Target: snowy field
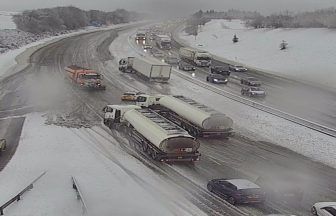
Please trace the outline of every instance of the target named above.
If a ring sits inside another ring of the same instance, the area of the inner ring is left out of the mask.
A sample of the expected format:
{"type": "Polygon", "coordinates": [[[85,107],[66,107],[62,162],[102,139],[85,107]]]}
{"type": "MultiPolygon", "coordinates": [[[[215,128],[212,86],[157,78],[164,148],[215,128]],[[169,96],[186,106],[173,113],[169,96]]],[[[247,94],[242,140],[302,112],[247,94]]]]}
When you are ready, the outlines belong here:
{"type": "Polygon", "coordinates": [[[88,211],[88,215],[96,215],[105,216],[113,214],[118,216],[129,215],[163,216],[184,215],[206,215],[184,198],[184,194],[180,193],[178,187],[168,184],[165,179],[122,150],[117,142],[107,133],[103,129],[96,127],[91,128],[73,129],[44,124],[45,118],[41,117],[40,112],[27,115],[17,151],[11,161],[0,174],[0,204],[2,204],[42,172],[47,171],[46,175],[37,182],[32,190],[24,194],[22,202],[15,203],[5,210],[5,215],[17,215],[21,216],[32,215],[37,216],[82,215],[81,206],[72,187],[71,176],[75,177],[84,196],[88,211]]]}
{"type": "Polygon", "coordinates": [[[219,57],[234,61],[275,74],[334,87],[336,83],[336,30],[319,28],[311,29],[249,29],[245,27],[243,22],[239,20],[212,20],[203,27],[197,37],[192,36],[188,36],[183,32],[179,32],[179,37],[185,41],[190,46],[209,51],[213,54],[219,57]],[[282,40],[288,41],[288,50],[282,51],[278,48],[282,40]],[[239,39],[239,43],[233,44],[232,39],[235,33],[239,39]]]}

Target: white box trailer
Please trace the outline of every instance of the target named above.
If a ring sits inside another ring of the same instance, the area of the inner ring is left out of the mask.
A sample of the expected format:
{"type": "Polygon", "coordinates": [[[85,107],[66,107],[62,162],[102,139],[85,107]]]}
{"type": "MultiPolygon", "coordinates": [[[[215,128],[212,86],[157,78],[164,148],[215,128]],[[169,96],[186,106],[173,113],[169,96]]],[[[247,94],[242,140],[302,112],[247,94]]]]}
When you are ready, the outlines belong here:
{"type": "Polygon", "coordinates": [[[119,70],[123,71],[124,72],[129,72],[131,71],[151,81],[162,82],[166,82],[170,79],[171,71],[172,66],[162,62],[158,62],[152,63],[152,61],[150,61],[144,58],[134,57],[128,57],[127,59],[123,59],[119,61],[119,70]]]}
{"type": "Polygon", "coordinates": [[[211,58],[212,60],[211,54],[205,51],[202,51],[192,48],[181,47],[179,51],[179,55],[181,59],[185,61],[201,67],[207,67],[211,66],[211,58]]]}

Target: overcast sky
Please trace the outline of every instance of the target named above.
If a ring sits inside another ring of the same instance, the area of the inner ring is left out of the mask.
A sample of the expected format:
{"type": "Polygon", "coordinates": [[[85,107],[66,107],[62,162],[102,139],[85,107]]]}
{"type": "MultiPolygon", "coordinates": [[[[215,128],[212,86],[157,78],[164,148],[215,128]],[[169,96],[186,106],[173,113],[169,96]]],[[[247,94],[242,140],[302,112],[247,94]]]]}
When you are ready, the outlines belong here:
{"type": "Polygon", "coordinates": [[[123,8],[131,10],[139,10],[143,12],[156,12],[157,15],[161,13],[181,15],[192,12],[201,8],[205,10],[207,9],[226,10],[231,8],[256,11],[266,14],[287,10],[294,11],[304,11],[330,7],[336,7],[336,0],[0,0],[0,10],[9,11],[21,11],[26,9],[43,8],[48,7],[73,5],[85,9],[98,9],[107,11],[111,11],[119,8],[123,8]]]}

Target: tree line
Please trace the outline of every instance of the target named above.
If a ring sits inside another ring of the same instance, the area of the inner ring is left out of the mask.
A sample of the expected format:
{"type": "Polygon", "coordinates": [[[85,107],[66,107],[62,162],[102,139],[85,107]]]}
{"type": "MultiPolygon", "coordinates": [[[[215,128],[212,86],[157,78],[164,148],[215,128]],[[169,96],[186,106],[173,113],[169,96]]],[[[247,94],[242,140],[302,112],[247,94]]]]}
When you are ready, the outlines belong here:
{"type": "Polygon", "coordinates": [[[220,11],[210,10],[204,11],[200,10],[189,17],[186,24],[185,32],[191,35],[197,35],[200,26],[204,25],[212,19],[239,19],[244,20],[248,27],[259,28],[336,28],[336,8],[328,8],[326,9],[322,9],[309,12],[294,13],[287,11],[280,13],[264,16],[257,12],[245,11],[231,9],[227,11],[220,11]]]}
{"type": "Polygon", "coordinates": [[[246,25],[251,27],[258,28],[336,28],[336,8],[329,8],[327,9],[323,9],[310,12],[304,12],[295,14],[287,11],[282,13],[274,14],[267,16],[259,16],[252,18],[254,19],[247,20],[246,25]]]}
{"type": "Polygon", "coordinates": [[[59,7],[42,9],[30,10],[25,11],[19,14],[13,16],[13,20],[19,30],[33,33],[52,32],[57,32],[69,30],[74,30],[85,27],[91,25],[107,25],[125,23],[142,19],[144,15],[136,12],[132,12],[122,9],[118,9],[112,12],[105,12],[96,10],[92,10],[86,11],[80,9],[72,6],[66,7],[59,7]]]}

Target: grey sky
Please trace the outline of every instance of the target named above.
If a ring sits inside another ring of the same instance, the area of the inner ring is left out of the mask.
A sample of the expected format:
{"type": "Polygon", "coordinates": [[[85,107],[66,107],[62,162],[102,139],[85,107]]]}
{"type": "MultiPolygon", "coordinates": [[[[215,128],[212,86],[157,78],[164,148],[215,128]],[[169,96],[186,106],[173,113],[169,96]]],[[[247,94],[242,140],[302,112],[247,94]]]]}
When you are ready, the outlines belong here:
{"type": "Polygon", "coordinates": [[[201,8],[206,10],[207,9],[226,10],[231,8],[247,10],[258,11],[265,14],[287,10],[294,11],[304,11],[330,7],[336,7],[336,0],[23,0],[0,0],[0,10],[15,11],[21,11],[25,9],[41,8],[57,6],[72,5],[85,9],[97,9],[109,11],[119,8],[123,8],[131,10],[139,10],[145,12],[156,12],[156,14],[174,14],[179,15],[192,12],[201,8]]]}

